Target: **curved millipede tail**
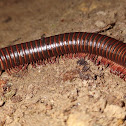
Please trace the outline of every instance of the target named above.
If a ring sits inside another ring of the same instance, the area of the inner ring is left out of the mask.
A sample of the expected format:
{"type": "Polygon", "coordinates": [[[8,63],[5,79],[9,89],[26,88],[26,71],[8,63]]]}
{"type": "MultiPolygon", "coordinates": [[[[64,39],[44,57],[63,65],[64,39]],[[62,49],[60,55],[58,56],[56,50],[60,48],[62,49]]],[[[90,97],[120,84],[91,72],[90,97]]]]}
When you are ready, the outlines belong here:
{"type": "Polygon", "coordinates": [[[11,70],[16,71],[26,67],[28,64],[33,63],[42,63],[46,60],[50,61],[50,58],[55,57],[61,56],[67,54],[86,54],[90,57],[88,58],[95,60],[96,64],[102,63],[102,64],[106,65],[106,64],[110,66],[111,70],[111,72],[119,76],[125,80],[126,80],[126,43],[124,43],[113,38],[103,35],[95,33],[77,32],[74,32],[70,33],[66,33],[52,36],[48,37],[44,37],[41,39],[28,42],[15,45],[3,48],[0,49],[0,71],[4,70],[11,71],[11,70]]]}

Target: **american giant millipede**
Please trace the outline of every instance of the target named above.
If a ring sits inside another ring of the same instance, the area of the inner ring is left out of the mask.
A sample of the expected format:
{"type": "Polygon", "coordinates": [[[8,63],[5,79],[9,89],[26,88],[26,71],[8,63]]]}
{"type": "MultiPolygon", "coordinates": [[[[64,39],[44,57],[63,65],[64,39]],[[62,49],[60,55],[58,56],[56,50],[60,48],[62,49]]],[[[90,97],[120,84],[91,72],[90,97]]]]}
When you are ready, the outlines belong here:
{"type": "Polygon", "coordinates": [[[111,71],[118,75],[125,80],[126,78],[126,43],[124,43],[113,38],[103,35],[95,33],[78,32],[75,32],[71,33],[66,33],[48,37],[44,37],[41,39],[28,42],[15,45],[3,48],[0,49],[0,71],[5,70],[10,70],[13,68],[23,66],[26,64],[47,60],[51,58],[52,57],[56,57],[61,55],[70,54],[78,54],[82,53],[86,54],[90,57],[94,56],[93,58],[97,64],[101,62],[101,63],[109,65],[111,69],[111,71]]]}

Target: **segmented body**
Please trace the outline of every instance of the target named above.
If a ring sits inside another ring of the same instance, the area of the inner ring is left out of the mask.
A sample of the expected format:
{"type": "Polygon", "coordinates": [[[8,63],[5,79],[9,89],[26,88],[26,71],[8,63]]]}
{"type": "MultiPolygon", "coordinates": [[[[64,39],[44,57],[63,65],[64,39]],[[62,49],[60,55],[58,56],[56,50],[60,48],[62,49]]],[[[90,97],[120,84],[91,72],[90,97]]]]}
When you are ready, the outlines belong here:
{"type": "Polygon", "coordinates": [[[75,33],[66,33],[53,36],[47,37],[41,39],[15,45],[3,48],[0,49],[0,71],[9,69],[14,68],[17,66],[28,64],[34,62],[41,60],[45,60],[55,56],[57,56],[72,53],[82,53],[95,54],[95,55],[103,57],[122,66],[123,71],[120,71],[124,73],[125,76],[126,70],[126,43],[124,43],[113,38],[103,35],[95,33],[77,32],[73,32],[75,33]]]}

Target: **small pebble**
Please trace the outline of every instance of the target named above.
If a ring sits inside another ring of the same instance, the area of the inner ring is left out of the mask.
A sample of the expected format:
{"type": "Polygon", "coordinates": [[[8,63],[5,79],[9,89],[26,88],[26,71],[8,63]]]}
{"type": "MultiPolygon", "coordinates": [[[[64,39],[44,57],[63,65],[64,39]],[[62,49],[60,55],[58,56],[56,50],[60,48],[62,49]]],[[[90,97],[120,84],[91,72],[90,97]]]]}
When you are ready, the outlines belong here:
{"type": "Polygon", "coordinates": [[[108,106],[104,109],[104,114],[105,112],[106,116],[110,118],[111,117],[116,118],[125,119],[126,115],[126,111],[122,108],[116,105],[106,105],[108,106]]]}
{"type": "Polygon", "coordinates": [[[95,25],[100,28],[101,28],[105,27],[105,23],[103,21],[99,21],[99,20],[95,22],[95,25]]]}
{"type": "Polygon", "coordinates": [[[20,102],[22,101],[22,97],[19,95],[15,96],[14,95],[11,99],[11,100],[13,103],[20,102]]]}
{"type": "Polygon", "coordinates": [[[105,16],[106,14],[107,13],[103,11],[99,11],[98,13],[97,11],[97,15],[101,15],[105,16]]]}
{"type": "Polygon", "coordinates": [[[69,115],[67,122],[67,126],[89,126],[90,123],[92,119],[90,117],[90,115],[89,115],[84,112],[80,114],[81,113],[76,112],[74,113],[69,115]]]}

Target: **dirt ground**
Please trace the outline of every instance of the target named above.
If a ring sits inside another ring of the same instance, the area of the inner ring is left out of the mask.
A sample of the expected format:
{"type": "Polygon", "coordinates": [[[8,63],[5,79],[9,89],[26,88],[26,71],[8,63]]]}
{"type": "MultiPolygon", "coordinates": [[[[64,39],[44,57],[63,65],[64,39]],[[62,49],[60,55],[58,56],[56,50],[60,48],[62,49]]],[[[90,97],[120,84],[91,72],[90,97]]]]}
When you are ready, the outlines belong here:
{"type": "MultiPolygon", "coordinates": [[[[117,76],[110,73],[108,68],[103,67],[105,66],[96,66],[91,61],[75,58],[72,59],[68,58],[61,58],[58,62],[44,66],[42,65],[33,68],[30,64],[27,69],[22,72],[9,76],[5,71],[0,77],[0,126],[126,126],[126,82],[117,76]]],[[[79,31],[86,32],[96,32],[109,25],[114,23],[115,24],[113,28],[101,33],[126,42],[126,0],[35,0],[0,0],[0,46],[1,48],[6,46],[28,41],[38,39],[44,34],[47,36],[68,32],[75,32],[79,31]]]]}

